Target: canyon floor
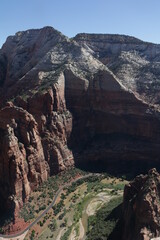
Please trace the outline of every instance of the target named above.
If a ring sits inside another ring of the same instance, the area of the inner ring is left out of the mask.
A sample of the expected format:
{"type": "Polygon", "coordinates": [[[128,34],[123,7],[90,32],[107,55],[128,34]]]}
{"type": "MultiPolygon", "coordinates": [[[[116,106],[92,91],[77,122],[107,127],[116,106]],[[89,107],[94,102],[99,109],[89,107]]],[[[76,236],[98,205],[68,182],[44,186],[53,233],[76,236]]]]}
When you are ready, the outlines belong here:
{"type": "MultiPolygon", "coordinates": [[[[36,239],[41,239],[72,240],[97,239],[97,236],[105,236],[107,240],[116,226],[119,218],[119,212],[115,218],[110,217],[111,213],[122,201],[123,188],[127,181],[121,178],[117,178],[103,174],[98,174],[100,175],[91,176],[85,179],[82,179],[63,190],[58,197],[54,206],[50,210],[37,224],[32,227],[25,238],[25,240],[36,239]],[[106,219],[108,215],[108,221],[106,219]]],[[[21,211],[21,215],[26,221],[31,222],[49,205],[53,197],[52,184],[54,183],[56,191],[58,189],[57,182],[61,185],[65,184],[72,179],[79,177],[80,175],[87,174],[78,170],[72,170],[67,173],[61,175],[57,177],[52,177],[46,182],[35,192],[31,196],[28,203],[23,208],[21,211]]]]}
{"type": "MultiPolygon", "coordinates": [[[[82,240],[97,239],[97,236],[105,236],[105,239],[108,239],[115,228],[118,222],[120,215],[119,211],[113,218],[111,213],[122,203],[122,198],[124,186],[127,182],[124,176],[121,178],[111,176],[107,174],[96,174],[88,176],[88,173],[77,169],[72,169],[66,172],[50,178],[34,192],[31,195],[28,202],[24,205],[19,214],[19,218],[24,220],[28,225],[40,216],[41,214],[51,203],[57,190],[69,183],[79,178],[79,180],[64,188],[59,194],[53,207],[26,233],[15,239],[24,240],[37,239],[41,240],[45,239],[68,240],[82,240]],[[82,178],[84,176],[87,178],[82,178]]],[[[17,226],[11,225],[8,226],[8,232],[15,233],[19,230],[21,225],[17,226]]],[[[11,240],[15,238],[7,238],[11,240]]]]}

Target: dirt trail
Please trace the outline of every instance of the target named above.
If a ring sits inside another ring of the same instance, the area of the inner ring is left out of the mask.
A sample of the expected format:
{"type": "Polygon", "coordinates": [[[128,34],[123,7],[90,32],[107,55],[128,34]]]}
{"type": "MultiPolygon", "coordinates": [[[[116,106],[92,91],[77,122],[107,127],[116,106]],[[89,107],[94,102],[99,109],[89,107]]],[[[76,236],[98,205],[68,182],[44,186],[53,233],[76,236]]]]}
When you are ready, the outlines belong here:
{"type": "Polygon", "coordinates": [[[64,234],[62,233],[66,230],[65,229],[66,228],[61,229],[56,239],[56,240],[60,240],[62,235],[64,234]]]}
{"type": "Polygon", "coordinates": [[[84,238],[85,232],[84,227],[82,223],[82,219],[80,219],[78,223],[79,227],[79,236],[76,235],[76,232],[74,227],[73,229],[70,236],[69,240],[83,240],[84,238]]]}
{"type": "Polygon", "coordinates": [[[24,239],[28,232],[28,229],[27,231],[18,237],[10,238],[6,238],[0,237],[0,240],[24,240],[24,239]]]}
{"type": "Polygon", "coordinates": [[[83,240],[85,233],[84,227],[82,223],[82,219],[81,218],[79,222],[80,228],[80,232],[79,239],[82,240],[83,240]]]}
{"type": "Polygon", "coordinates": [[[99,194],[91,201],[87,207],[86,212],[88,216],[90,216],[94,215],[99,208],[105,203],[109,202],[113,197],[114,196],[111,196],[105,193],[101,193],[99,194]]]}

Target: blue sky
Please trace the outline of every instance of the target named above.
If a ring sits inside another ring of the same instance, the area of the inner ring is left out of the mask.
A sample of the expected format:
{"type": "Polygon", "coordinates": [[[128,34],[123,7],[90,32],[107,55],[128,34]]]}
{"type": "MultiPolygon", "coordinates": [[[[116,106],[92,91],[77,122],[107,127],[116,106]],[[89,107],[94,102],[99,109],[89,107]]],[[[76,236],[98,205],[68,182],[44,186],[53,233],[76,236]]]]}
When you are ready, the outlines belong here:
{"type": "Polygon", "coordinates": [[[40,28],[46,26],[52,26],[71,38],[78,33],[82,32],[95,33],[114,33],[131,35],[139,38],[143,40],[160,43],[160,0],[0,0],[0,47],[4,43],[7,36],[15,34],[18,31],[33,28],[40,28]]]}

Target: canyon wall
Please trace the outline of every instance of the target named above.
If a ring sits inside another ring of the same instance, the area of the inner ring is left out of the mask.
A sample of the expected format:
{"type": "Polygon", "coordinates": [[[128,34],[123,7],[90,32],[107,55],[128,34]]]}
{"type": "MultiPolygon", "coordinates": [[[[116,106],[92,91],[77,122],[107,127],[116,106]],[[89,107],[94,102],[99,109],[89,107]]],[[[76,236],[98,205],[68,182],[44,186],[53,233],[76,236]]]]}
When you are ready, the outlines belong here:
{"type": "MultiPolygon", "coordinates": [[[[80,41],[79,37],[69,39],[49,26],[42,29],[19,32],[14,36],[9,37],[0,51],[0,91],[1,95],[0,102],[0,172],[0,206],[5,205],[7,209],[10,205],[19,208],[29,196],[30,192],[49,177],[74,165],[111,170],[122,170],[137,172],[139,168],[148,168],[159,164],[160,134],[159,108],[153,94],[153,101],[149,102],[150,97],[145,90],[141,93],[134,87],[138,82],[137,77],[133,84],[125,75],[121,76],[118,69],[122,67],[121,61],[114,72],[113,64],[124,51],[126,55],[136,45],[142,50],[142,45],[148,44],[128,37],[126,41],[124,36],[112,36],[109,44],[102,40],[100,35],[96,35],[96,39],[100,42],[101,54],[108,45],[112,50],[110,56],[107,49],[104,58],[100,55],[100,50],[96,50],[91,41],[80,41]],[[116,42],[123,46],[117,47],[116,42]],[[110,60],[107,62],[107,55],[110,60]]],[[[152,45],[158,60],[159,45],[152,45]]],[[[148,49],[142,53],[149,59],[148,49]]],[[[158,88],[156,84],[155,94],[158,88]]]]}
{"type": "Polygon", "coordinates": [[[123,211],[123,218],[124,228],[123,235],[122,239],[126,240],[146,240],[155,239],[160,236],[160,223],[159,219],[160,215],[159,201],[160,197],[159,189],[160,185],[160,176],[156,169],[152,169],[145,175],[138,175],[135,179],[125,186],[124,194],[123,211]]]}

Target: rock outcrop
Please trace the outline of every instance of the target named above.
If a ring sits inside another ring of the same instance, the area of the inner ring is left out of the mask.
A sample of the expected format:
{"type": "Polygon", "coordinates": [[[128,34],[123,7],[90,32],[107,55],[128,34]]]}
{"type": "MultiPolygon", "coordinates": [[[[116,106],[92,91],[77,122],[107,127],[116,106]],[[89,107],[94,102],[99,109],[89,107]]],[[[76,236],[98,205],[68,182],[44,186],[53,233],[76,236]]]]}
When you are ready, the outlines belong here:
{"type": "Polygon", "coordinates": [[[160,98],[159,90],[160,88],[160,44],[154,44],[142,41],[133,37],[123,35],[105,34],[78,34],[74,39],[82,46],[88,46],[98,59],[104,63],[118,78],[121,83],[129,90],[132,90],[139,97],[145,101],[149,104],[156,104],[159,108],[160,98]]]}
{"type": "Polygon", "coordinates": [[[29,195],[31,191],[38,185],[47,179],[48,175],[48,167],[45,161],[44,154],[42,147],[41,139],[38,131],[37,124],[33,116],[26,111],[21,108],[16,107],[11,103],[7,106],[0,110],[0,147],[1,151],[0,158],[0,183],[1,201],[4,202],[3,207],[7,205],[14,207],[11,202],[15,201],[17,208],[21,207],[24,201],[29,195]],[[6,203],[6,199],[8,200],[6,203]]]}
{"type": "MultiPolygon", "coordinates": [[[[159,106],[153,93],[153,98],[152,102],[144,87],[142,94],[134,87],[140,80],[135,77],[134,82],[127,79],[127,68],[122,77],[119,70],[123,65],[118,59],[124,54],[129,56],[136,45],[143,61],[137,57],[133,63],[132,59],[127,65],[133,68],[136,66],[135,71],[139,71],[139,64],[149,61],[150,56],[144,45],[148,44],[134,38],[121,36],[95,35],[97,40],[89,36],[84,34],[83,41],[81,35],[73,39],[69,39],[51,27],[46,27],[42,29],[19,32],[14,36],[9,37],[0,51],[0,141],[0,206],[21,206],[28,197],[31,191],[48,177],[76,164],[89,166],[104,167],[108,169],[118,169],[125,168],[137,172],[139,168],[154,166],[158,165],[160,160],[159,154],[160,144],[160,129],[159,106]],[[113,65],[117,60],[119,65],[114,69],[113,65]]],[[[151,45],[154,53],[154,60],[158,59],[159,45],[151,45]]],[[[153,85],[147,85],[151,90],[153,85]]],[[[156,84],[156,94],[158,88],[156,84]]]]}
{"type": "Polygon", "coordinates": [[[123,216],[124,226],[123,239],[126,240],[144,240],[157,239],[160,235],[160,207],[159,203],[160,199],[160,176],[156,169],[151,169],[147,175],[140,175],[135,178],[132,182],[125,186],[124,194],[123,211],[123,216]]]}

